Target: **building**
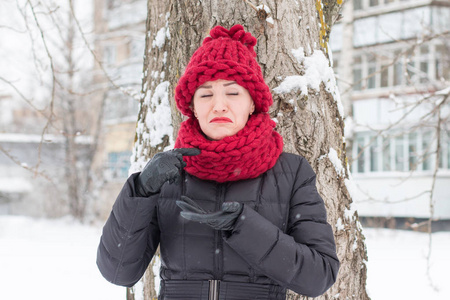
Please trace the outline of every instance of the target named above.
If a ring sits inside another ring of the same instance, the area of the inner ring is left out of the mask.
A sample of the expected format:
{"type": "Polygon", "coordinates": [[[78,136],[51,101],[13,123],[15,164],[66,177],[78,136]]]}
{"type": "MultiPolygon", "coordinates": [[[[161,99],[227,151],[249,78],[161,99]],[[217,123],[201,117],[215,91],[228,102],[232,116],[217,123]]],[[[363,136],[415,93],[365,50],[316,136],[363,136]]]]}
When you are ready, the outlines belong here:
{"type": "Polygon", "coordinates": [[[112,204],[128,176],[136,127],[137,116],[139,108],[139,93],[141,89],[147,12],[147,0],[94,0],[94,13],[95,49],[102,66],[96,65],[95,74],[95,84],[102,87],[102,94],[98,97],[103,97],[105,102],[103,124],[103,138],[101,144],[99,163],[103,165],[105,183],[102,190],[102,200],[97,204],[103,218],[108,215],[112,204]]]}
{"type": "Polygon", "coordinates": [[[347,113],[346,131],[347,143],[351,145],[347,152],[355,185],[354,200],[360,216],[380,220],[393,219],[402,224],[408,221],[415,222],[432,218],[442,222],[450,220],[450,126],[449,118],[450,106],[448,96],[450,84],[450,1],[414,0],[352,0],[345,3],[342,21],[333,28],[330,44],[333,54],[334,69],[337,75],[342,98],[346,103],[347,113]],[[434,178],[437,165],[438,169],[434,178]]]}

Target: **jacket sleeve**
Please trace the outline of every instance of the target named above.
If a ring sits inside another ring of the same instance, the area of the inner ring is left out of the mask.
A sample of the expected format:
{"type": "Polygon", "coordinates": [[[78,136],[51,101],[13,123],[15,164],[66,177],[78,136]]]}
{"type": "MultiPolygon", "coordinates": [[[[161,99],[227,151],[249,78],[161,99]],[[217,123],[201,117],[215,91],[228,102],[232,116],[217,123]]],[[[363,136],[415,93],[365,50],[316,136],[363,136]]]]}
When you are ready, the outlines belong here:
{"type": "Polygon", "coordinates": [[[149,197],[137,197],[135,193],[134,179],[139,175],[136,173],[129,178],[119,194],[117,199],[113,206],[112,211],[104,227],[97,253],[97,264],[100,271],[107,280],[118,285],[131,287],[142,277],[158,246],[160,237],[157,216],[157,211],[156,206],[158,195],[154,195],[149,197]]]}
{"type": "Polygon", "coordinates": [[[291,197],[287,231],[285,233],[269,221],[248,206],[244,206],[241,216],[238,220],[233,231],[228,236],[224,235],[225,241],[247,261],[251,266],[260,271],[280,285],[305,296],[314,297],[321,295],[335,282],[339,267],[334,238],[331,226],[326,222],[326,212],[323,200],[317,192],[315,184],[315,173],[304,158],[302,160],[296,178],[291,197]]]}

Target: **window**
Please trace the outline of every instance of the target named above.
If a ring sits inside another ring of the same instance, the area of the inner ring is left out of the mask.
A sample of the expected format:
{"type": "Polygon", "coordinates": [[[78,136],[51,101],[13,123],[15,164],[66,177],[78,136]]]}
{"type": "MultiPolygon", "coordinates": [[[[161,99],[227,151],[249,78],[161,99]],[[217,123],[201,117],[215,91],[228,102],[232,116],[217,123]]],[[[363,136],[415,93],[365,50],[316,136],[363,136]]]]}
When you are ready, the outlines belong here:
{"type": "Polygon", "coordinates": [[[409,166],[409,170],[411,170],[412,171],[417,169],[418,160],[417,141],[417,134],[415,133],[410,133],[408,137],[408,144],[409,142],[408,148],[409,166]]]}
{"type": "Polygon", "coordinates": [[[429,47],[425,45],[420,48],[420,58],[419,56],[420,64],[420,75],[419,73],[421,83],[425,83],[429,81],[429,72],[428,68],[429,62],[429,47]]]}
{"type": "Polygon", "coordinates": [[[437,45],[436,47],[435,64],[435,78],[438,80],[450,80],[450,67],[448,62],[450,59],[450,54],[449,56],[450,49],[444,45],[437,45]]]}
{"type": "Polygon", "coordinates": [[[353,9],[356,10],[361,10],[362,8],[362,4],[363,0],[353,0],[353,9]]]}
{"type": "Polygon", "coordinates": [[[431,132],[427,132],[423,134],[422,139],[422,159],[423,161],[422,166],[422,170],[431,170],[431,152],[433,151],[431,148],[431,144],[432,136],[431,132]]]}
{"type": "Polygon", "coordinates": [[[357,159],[357,172],[362,173],[364,173],[365,169],[365,164],[364,145],[364,137],[361,137],[356,140],[357,149],[356,153],[357,159]]]}
{"type": "Polygon", "coordinates": [[[398,171],[404,171],[404,158],[405,160],[404,153],[404,142],[403,135],[399,135],[394,139],[395,143],[395,170],[398,171]]]}
{"type": "Polygon", "coordinates": [[[383,65],[381,66],[380,79],[380,87],[388,87],[389,85],[389,65],[383,65]]]}
{"type": "Polygon", "coordinates": [[[116,61],[116,49],[115,45],[105,45],[103,52],[103,58],[104,62],[108,65],[114,65],[116,61]]]}
{"type": "Polygon", "coordinates": [[[397,59],[397,60],[394,65],[394,86],[398,86],[402,84],[403,72],[403,66],[402,59],[403,58],[399,57],[400,53],[398,50],[395,55],[395,56],[397,59]]]}
{"type": "Polygon", "coordinates": [[[446,149],[445,149],[447,153],[447,169],[449,169],[450,171],[450,131],[446,131],[446,149]]]}
{"type": "Polygon", "coordinates": [[[406,65],[406,69],[407,83],[409,84],[413,84],[415,80],[415,78],[414,76],[416,72],[415,67],[415,62],[411,59],[409,58],[406,65]]]}
{"type": "Polygon", "coordinates": [[[378,74],[377,75],[376,66],[376,60],[374,55],[368,55],[367,60],[368,58],[368,72],[367,77],[368,75],[367,84],[367,88],[370,89],[374,89],[376,86],[376,78],[378,74]]]}
{"type": "Polygon", "coordinates": [[[382,162],[383,167],[383,171],[391,171],[391,155],[390,138],[388,137],[383,137],[382,140],[382,154],[383,164],[382,162]]]}
{"type": "Polygon", "coordinates": [[[380,1],[377,0],[370,0],[369,3],[370,8],[371,7],[376,6],[380,3],[377,3],[380,1]]]}
{"type": "Polygon", "coordinates": [[[108,93],[108,96],[106,100],[105,111],[105,120],[111,121],[114,120],[120,120],[126,118],[136,118],[137,114],[138,114],[140,105],[139,101],[133,98],[129,97],[125,97],[116,91],[108,93]]]}
{"type": "Polygon", "coordinates": [[[110,10],[111,10],[119,6],[120,5],[120,1],[118,0],[107,0],[106,3],[107,9],[110,10]]]}
{"type": "Polygon", "coordinates": [[[128,171],[130,167],[131,163],[130,162],[131,151],[125,151],[121,152],[112,152],[108,153],[108,156],[107,169],[109,173],[110,178],[127,178],[128,176],[128,171]]]}
{"type": "MultiPolygon", "coordinates": [[[[357,173],[386,172],[396,171],[398,172],[421,171],[429,171],[434,169],[435,153],[436,143],[433,131],[427,130],[404,134],[400,132],[391,132],[390,136],[374,137],[372,133],[368,132],[358,132],[355,137],[352,154],[354,158],[352,165],[352,172],[357,173]]],[[[440,168],[450,170],[450,132],[446,131],[442,132],[440,160],[440,168]]]]}
{"type": "Polygon", "coordinates": [[[379,171],[378,164],[379,158],[378,160],[379,154],[379,142],[378,144],[376,137],[375,139],[370,146],[370,171],[373,172],[379,171]]]}
{"type": "Polygon", "coordinates": [[[134,59],[136,58],[140,59],[144,56],[144,52],[145,44],[143,40],[134,40],[130,43],[129,48],[130,46],[130,59],[134,59]]]}
{"type": "Polygon", "coordinates": [[[356,50],[352,65],[353,87],[353,91],[360,91],[366,89],[370,92],[370,90],[398,86],[427,84],[436,80],[450,80],[450,57],[444,46],[438,45],[428,44],[408,53],[404,53],[399,49],[393,49],[389,46],[382,46],[365,50],[356,50]]]}
{"type": "Polygon", "coordinates": [[[446,134],[446,145],[447,147],[446,146],[447,158],[447,169],[450,169],[450,131],[447,131],[446,134]]]}
{"type": "Polygon", "coordinates": [[[439,167],[445,169],[450,169],[450,132],[443,129],[444,130],[441,134],[441,139],[440,156],[439,167]]]}
{"type": "Polygon", "coordinates": [[[354,57],[353,72],[353,88],[355,91],[359,91],[362,90],[362,71],[361,60],[361,56],[356,56],[354,57]]]}

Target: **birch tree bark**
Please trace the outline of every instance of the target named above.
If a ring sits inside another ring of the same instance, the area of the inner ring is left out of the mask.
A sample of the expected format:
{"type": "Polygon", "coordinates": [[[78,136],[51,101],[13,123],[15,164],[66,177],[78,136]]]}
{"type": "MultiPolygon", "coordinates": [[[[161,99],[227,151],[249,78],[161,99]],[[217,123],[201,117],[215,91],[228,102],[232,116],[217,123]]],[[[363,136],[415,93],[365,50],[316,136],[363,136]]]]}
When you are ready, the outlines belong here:
{"type": "MultiPolygon", "coordinates": [[[[338,15],[343,0],[265,1],[254,5],[249,1],[243,0],[220,1],[216,0],[204,1],[165,1],[149,0],[141,109],[138,118],[134,156],[134,168],[139,169],[152,155],[173,143],[182,118],[175,107],[173,91],[191,56],[212,27],[219,25],[229,28],[235,24],[241,24],[259,40],[255,48],[266,82],[273,91],[274,103],[270,113],[278,122],[277,129],[284,138],[285,151],[300,154],[306,157],[316,172],[318,189],[324,200],[328,211],[328,220],[334,230],[341,267],[336,283],[327,293],[315,299],[369,299],[365,289],[366,281],[366,248],[356,212],[352,208],[350,175],[347,168],[345,147],[343,113],[333,74],[329,65],[328,38],[331,27],[338,15]],[[161,114],[163,107],[170,102],[170,118],[171,132],[163,135],[158,125],[168,117],[161,114]]],[[[143,294],[144,299],[157,299],[155,288],[153,269],[150,265],[143,279],[135,288],[128,291],[127,299],[133,299],[136,293],[143,294]]],[[[290,292],[287,299],[308,299],[290,292]]]]}

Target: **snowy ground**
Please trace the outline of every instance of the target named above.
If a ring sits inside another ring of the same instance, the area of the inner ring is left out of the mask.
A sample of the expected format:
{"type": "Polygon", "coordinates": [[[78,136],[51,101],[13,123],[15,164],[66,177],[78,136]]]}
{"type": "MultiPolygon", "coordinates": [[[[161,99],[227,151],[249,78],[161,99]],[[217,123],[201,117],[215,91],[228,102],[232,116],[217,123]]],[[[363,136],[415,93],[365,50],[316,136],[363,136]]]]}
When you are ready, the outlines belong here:
{"type": "Polygon", "coordinates": [[[382,229],[364,229],[368,251],[368,292],[373,300],[414,300],[418,299],[435,300],[450,300],[450,278],[448,270],[450,269],[450,232],[433,233],[432,238],[432,248],[430,262],[430,271],[431,285],[427,275],[427,261],[429,237],[427,233],[382,229]]]}
{"type": "MultiPolygon", "coordinates": [[[[108,283],[99,273],[95,264],[96,250],[101,228],[85,226],[72,222],[68,219],[56,220],[36,220],[24,217],[0,216],[0,299],[75,300],[106,300],[125,299],[125,289],[108,283]]],[[[448,272],[450,268],[450,232],[434,234],[430,269],[432,281],[439,291],[434,290],[428,281],[426,258],[428,251],[428,236],[422,233],[388,230],[364,229],[367,240],[369,260],[368,267],[368,290],[373,300],[400,300],[407,299],[450,300],[450,282],[448,272]]]]}
{"type": "Polygon", "coordinates": [[[53,221],[45,220],[36,220],[24,217],[0,216],[0,299],[32,300],[120,300],[125,299],[125,288],[112,285],[103,278],[96,267],[96,250],[101,232],[100,228],[89,227],[74,223],[67,219],[53,221]]]}

